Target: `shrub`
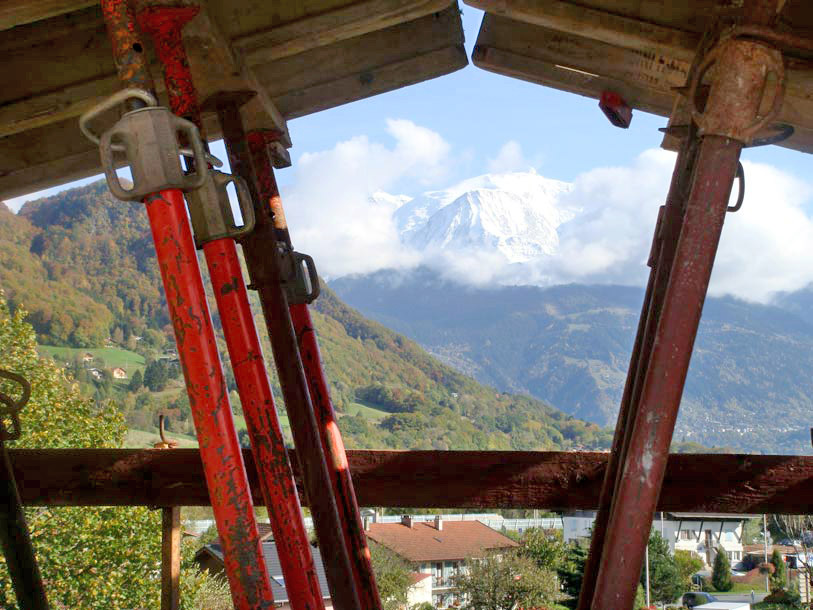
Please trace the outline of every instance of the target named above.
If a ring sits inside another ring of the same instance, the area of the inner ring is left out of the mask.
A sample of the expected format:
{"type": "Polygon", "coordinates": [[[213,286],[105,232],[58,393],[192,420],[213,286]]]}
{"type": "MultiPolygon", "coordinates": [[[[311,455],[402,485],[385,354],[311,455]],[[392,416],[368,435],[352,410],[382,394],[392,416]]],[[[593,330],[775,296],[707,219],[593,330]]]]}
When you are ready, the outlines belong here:
{"type": "Polygon", "coordinates": [[[801,599],[798,593],[784,589],[778,589],[773,591],[763,599],[764,602],[777,603],[789,605],[796,605],[800,603],[801,599]]]}

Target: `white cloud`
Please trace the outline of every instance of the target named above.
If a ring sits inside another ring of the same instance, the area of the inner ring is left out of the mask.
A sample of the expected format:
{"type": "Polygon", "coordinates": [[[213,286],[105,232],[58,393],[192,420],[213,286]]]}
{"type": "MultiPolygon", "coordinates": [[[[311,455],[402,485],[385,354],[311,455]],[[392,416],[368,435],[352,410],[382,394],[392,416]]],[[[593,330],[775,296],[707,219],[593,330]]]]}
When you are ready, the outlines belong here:
{"type": "Polygon", "coordinates": [[[526,159],[520,144],[514,140],[508,140],[499,150],[494,158],[488,160],[487,165],[489,173],[501,173],[519,171],[526,171],[532,168],[536,168],[541,163],[541,158],[526,159]]]}
{"type": "MultiPolygon", "coordinates": [[[[658,211],[667,193],[676,155],[659,149],[646,150],[628,166],[598,168],[582,173],[574,182],[571,190],[558,196],[557,208],[575,211],[573,218],[558,227],[558,250],[526,265],[511,265],[498,253],[475,247],[447,250],[416,251],[402,245],[392,215],[396,205],[370,204],[369,195],[376,191],[400,192],[398,187],[408,180],[412,197],[446,177],[452,162],[450,147],[438,133],[404,120],[390,120],[387,126],[393,141],[389,146],[361,136],[337,144],[331,150],[306,154],[296,163],[296,183],[283,194],[296,246],[313,255],[325,276],[370,272],[386,268],[407,269],[421,264],[433,266],[447,276],[474,284],[494,282],[548,285],[563,283],[613,283],[644,286],[649,270],[646,265],[658,211]]],[[[813,281],[813,219],[804,211],[813,193],[813,186],[771,166],[745,162],[747,188],[743,210],[727,216],[710,289],[712,295],[732,294],[745,299],[767,303],[776,292],[796,290],[813,281]]],[[[487,163],[491,171],[529,169],[518,143],[510,141],[487,163]]]]}
{"type": "Polygon", "coordinates": [[[401,246],[392,216],[391,207],[370,205],[369,198],[370,193],[391,189],[400,181],[409,179],[414,183],[425,186],[445,177],[450,161],[448,144],[438,133],[405,120],[387,120],[387,131],[394,139],[394,145],[389,147],[361,135],[339,143],[330,150],[304,154],[295,164],[295,183],[283,191],[286,210],[294,242],[298,249],[313,255],[321,272],[328,277],[352,273],[363,273],[382,268],[402,268],[415,265],[420,257],[401,246]]]}
{"type": "Polygon", "coordinates": [[[813,186],[768,165],[745,162],[746,192],[742,210],[727,216],[710,288],[713,294],[731,293],[746,299],[767,302],[775,292],[797,290],[813,282],[813,221],[803,208],[813,193],[813,186]]]}

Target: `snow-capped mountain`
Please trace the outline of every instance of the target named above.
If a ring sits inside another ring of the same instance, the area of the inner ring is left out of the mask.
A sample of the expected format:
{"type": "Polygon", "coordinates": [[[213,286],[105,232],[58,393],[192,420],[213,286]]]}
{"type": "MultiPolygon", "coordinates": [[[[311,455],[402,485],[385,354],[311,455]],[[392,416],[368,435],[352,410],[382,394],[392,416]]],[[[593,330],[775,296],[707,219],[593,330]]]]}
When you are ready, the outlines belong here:
{"type": "Polygon", "coordinates": [[[559,242],[557,230],[560,225],[573,217],[575,210],[569,209],[561,203],[561,196],[571,189],[571,184],[542,177],[532,170],[528,172],[484,175],[466,180],[448,189],[427,192],[417,197],[395,196],[379,192],[371,196],[371,201],[378,205],[386,206],[394,211],[393,217],[404,244],[419,250],[472,250],[503,255],[507,263],[522,263],[556,252],[559,242]]]}

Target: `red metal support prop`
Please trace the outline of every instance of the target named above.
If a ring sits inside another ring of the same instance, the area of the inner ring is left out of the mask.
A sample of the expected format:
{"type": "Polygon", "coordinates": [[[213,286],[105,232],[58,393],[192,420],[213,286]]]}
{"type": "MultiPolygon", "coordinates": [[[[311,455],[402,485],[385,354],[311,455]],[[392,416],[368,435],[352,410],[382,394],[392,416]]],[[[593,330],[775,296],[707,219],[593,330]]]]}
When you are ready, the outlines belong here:
{"type": "MultiPolygon", "coordinates": [[[[716,252],[741,151],[744,145],[777,114],[781,106],[784,74],[781,55],[765,45],[755,42],[726,40],[710,52],[697,69],[689,96],[694,105],[694,92],[712,60],[718,63],[709,97],[702,112],[695,110],[692,115],[702,136],[692,174],[692,180],[679,235],[664,235],[660,251],[655,289],[664,285],[663,273],[669,268],[669,275],[659,312],[659,295],[653,292],[638,356],[645,368],[630,369],[627,386],[631,388],[629,412],[620,416],[614,448],[621,442],[619,461],[623,460],[616,476],[615,489],[604,541],[595,545],[592,566],[600,565],[590,607],[594,610],[632,607],[654,512],[662,484],[670,444],[716,252]],[[774,72],[777,82],[767,113],[760,114],[767,75],[774,72]],[[673,261],[669,266],[670,248],[676,242],[673,261]]],[[[585,608],[590,584],[586,586],[579,606],[585,608]]],[[[677,186],[684,180],[682,171],[676,169],[677,186]]],[[[684,154],[679,163],[690,161],[684,154]]],[[[676,214],[674,207],[666,212],[676,214]]]]}
{"type": "MultiPolygon", "coordinates": [[[[253,318],[234,239],[222,238],[205,242],[203,248],[240,398],[259,475],[261,489],[268,512],[291,606],[297,610],[320,610],[324,606],[301,508],[277,415],[264,358],[253,318]]],[[[204,136],[199,103],[181,34],[182,27],[198,13],[198,7],[172,7],[156,6],[142,9],[137,15],[140,28],[152,36],[158,58],[162,65],[171,109],[175,113],[195,123],[204,136]]]]}
{"type": "MultiPolygon", "coordinates": [[[[144,201],[146,206],[195,425],[214,514],[223,545],[226,571],[235,607],[241,609],[273,608],[273,598],[260,543],[245,467],[236,434],[212,324],[181,190],[171,189],[147,196],[144,201]]],[[[152,83],[146,68],[142,43],[137,33],[132,12],[126,0],[102,0],[102,7],[120,78],[125,84],[153,91],[152,83]]]]}
{"type": "Polygon", "coordinates": [[[241,241],[253,287],[258,291],[271,341],[272,347],[302,473],[305,490],[314,518],[314,523],[324,561],[333,604],[337,610],[355,610],[363,608],[353,574],[350,556],[344,543],[343,529],[319,432],[319,425],[314,412],[282,281],[277,241],[270,208],[265,203],[269,197],[259,185],[248,147],[238,104],[232,99],[223,98],[214,101],[224,136],[232,171],[246,180],[253,197],[256,223],[254,232],[241,241]]]}
{"type": "Polygon", "coordinates": [[[595,585],[600,565],[601,555],[607,531],[614,492],[619,483],[620,466],[626,459],[632,423],[638,410],[641,387],[654,340],[655,332],[663,305],[664,294],[668,285],[678,237],[682,227],[686,201],[695,163],[698,142],[695,128],[691,127],[678,155],[666,203],[659,212],[648,263],[651,269],[623,394],[613,441],[591,539],[590,552],[586,563],[578,610],[589,610],[595,590],[595,585]]]}
{"type": "MultiPolygon", "coordinates": [[[[370,552],[367,542],[348,464],[344,445],[331,399],[315,332],[307,303],[290,303],[289,309],[297,338],[311,399],[319,425],[321,439],[342,524],[345,543],[351,558],[351,564],[363,607],[372,610],[381,609],[381,602],[372,568],[370,552]]],[[[269,144],[277,140],[277,134],[269,131],[255,131],[248,134],[248,143],[264,200],[266,197],[273,214],[274,225],[279,239],[289,250],[293,251],[291,240],[268,149],[269,144]]]]}
{"type": "Polygon", "coordinates": [[[222,239],[206,243],[204,250],[241,400],[262,490],[292,607],[296,609],[320,609],[324,607],[300,504],[277,415],[258,335],[251,316],[246,288],[233,240],[222,239]]]}

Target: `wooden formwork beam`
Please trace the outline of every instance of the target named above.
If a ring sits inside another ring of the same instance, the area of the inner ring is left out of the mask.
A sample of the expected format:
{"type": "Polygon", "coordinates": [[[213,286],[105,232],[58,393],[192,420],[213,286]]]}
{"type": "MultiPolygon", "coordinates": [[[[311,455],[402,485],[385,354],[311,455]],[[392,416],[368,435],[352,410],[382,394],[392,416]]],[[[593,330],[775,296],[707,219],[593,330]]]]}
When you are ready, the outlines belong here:
{"type": "MultiPolygon", "coordinates": [[[[347,456],[361,506],[448,508],[497,508],[594,509],[597,505],[608,454],[587,452],[373,451],[350,450],[347,456]]],[[[198,449],[155,450],[151,449],[21,449],[9,451],[23,503],[29,505],[113,505],[186,506],[209,505],[198,449]]],[[[767,513],[808,514],[813,490],[813,456],[674,454],[669,457],[664,484],[657,509],[666,511],[746,514],[767,513]]],[[[246,451],[244,457],[257,504],[262,502],[251,452],[246,451]]],[[[294,454],[290,456],[292,465],[298,464],[294,454]]]]}
{"type": "Polygon", "coordinates": [[[4,0],[0,5],[0,31],[71,12],[97,4],[99,0],[4,0]]]}

